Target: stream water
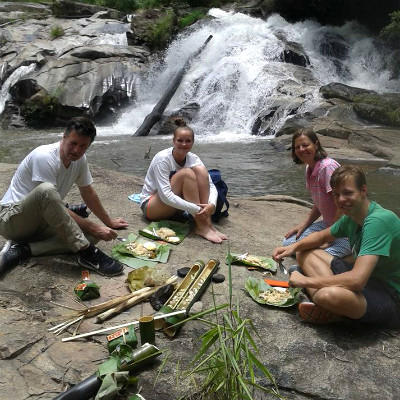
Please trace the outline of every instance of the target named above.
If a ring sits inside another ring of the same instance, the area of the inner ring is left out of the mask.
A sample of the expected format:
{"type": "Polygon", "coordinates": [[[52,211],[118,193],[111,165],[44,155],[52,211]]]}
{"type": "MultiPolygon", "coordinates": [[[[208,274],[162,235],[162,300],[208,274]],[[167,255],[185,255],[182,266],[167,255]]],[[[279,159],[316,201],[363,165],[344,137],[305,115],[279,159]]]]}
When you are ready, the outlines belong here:
{"type": "MultiPolygon", "coordinates": [[[[272,147],[270,139],[265,138],[249,137],[242,140],[220,142],[209,137],[201,137],[196,139],[193,150],[203,161],[208,168],[219,168],[222,172],[223,178],[228,184],[230,197],[246,197],[273,194],[281,194],[293,196],[306,200],[311,200],[305,188],[304,167],[294,165],[291,159],[289,151],[278,151],[272,147]]],[[[144,177],[151,159],[155,153],[171,145],[171,138],[155,137],[133,137],[126,135],[107,135],[103,133],[95,141],[86,154],[91,164],[144,177]],[[144,155],[151,146],[150,158],[145,160],[144,155]]],[[[62,132],[46,131],[0,131],[0,140],[2,144],[0,150],[0,162],[9,163],[19,163],[28,152],[38,145],[60,140],[62,132]]],[[[364,166],[367,172],[367,179],[370,198],[377,201],[383,206],[392,210],[400,216],[400,177],[388,174],[377,172],[376,168],[364,166]]],[[[126,188],[126,195],[132,194],[130,188],[126,188]]]]}

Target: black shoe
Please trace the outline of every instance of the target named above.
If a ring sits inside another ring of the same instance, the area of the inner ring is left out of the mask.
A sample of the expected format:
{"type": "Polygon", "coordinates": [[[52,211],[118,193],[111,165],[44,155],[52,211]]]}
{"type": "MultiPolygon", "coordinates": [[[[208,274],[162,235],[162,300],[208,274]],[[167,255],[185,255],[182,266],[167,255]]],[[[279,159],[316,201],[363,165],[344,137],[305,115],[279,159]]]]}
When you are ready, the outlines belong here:
{"type": "Polygon", "coordinates": [[[10,241],[7,241],[0,253],[0,276],[9,270],[21,263],[28,260],[31,256],[31,252],[30,248],[28,244],[21,244],[10,241]]]}
{"type": "Polygon", "coordinates": [[[65,206],[76,214],[82,217],[82,218],[86,218],[90,215],[91,211],[89,210],[87,210],[87,205],[84,203],[77,205],[71,205],[67,203],[65,206]]]}
{"type": "Polygon", "coordinates": [[[122,264],[108,256],[103,252],[96,247],[91,245],[86,249],[79,252],[78,262],[82,267],[90,269],[95,271],[101,275],[108,276],[115,276],[120,274],[124,268],[122,264]]]}

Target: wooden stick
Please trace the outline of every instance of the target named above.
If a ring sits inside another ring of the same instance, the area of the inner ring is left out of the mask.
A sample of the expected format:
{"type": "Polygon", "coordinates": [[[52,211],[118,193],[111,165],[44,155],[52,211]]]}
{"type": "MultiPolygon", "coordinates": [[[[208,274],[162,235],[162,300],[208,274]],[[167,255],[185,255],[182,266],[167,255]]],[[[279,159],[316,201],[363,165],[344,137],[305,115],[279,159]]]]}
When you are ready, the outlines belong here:
{"type": "Polygon", "coordinates": [[[58,330],[61,327],[74,320],[74,318],[72,319],[70,319],[59,324],[48,329],[49,332],[58,330]]]}
{"type": "Polygon", "coordinates": [[[82,316],[66,324],[53,332],[54,333],[57,335],[61,333],[67,328],[77,322],[83,319],[84,317],[82,316]]]}
{"type": "MultiPolygon", "coordinates": [[[[63,343],[64,342],[72,341],[77,339],[94,335],[115,330],[132,325],[138,325],[140,321],[134,321],[132,322],[131,322],[98,330],[81,334],[80,335],[72,336],[65,338],[62,339],[63,343]]],[[[176,315],[185,314],[186,314],[186,310],[178,310],[180,311],[176,311],[166,314],[162,314],[154,316],[154,320],[156,320],[176,315]]]]}

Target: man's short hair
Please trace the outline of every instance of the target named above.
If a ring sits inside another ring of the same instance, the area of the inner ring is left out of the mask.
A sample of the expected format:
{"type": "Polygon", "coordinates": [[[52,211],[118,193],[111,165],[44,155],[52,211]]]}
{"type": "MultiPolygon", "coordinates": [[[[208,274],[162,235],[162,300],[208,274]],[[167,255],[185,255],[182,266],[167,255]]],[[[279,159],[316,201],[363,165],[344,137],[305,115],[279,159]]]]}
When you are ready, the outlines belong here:
{"type": "Polygon", "coordinates": [[[352,177],[358,190],[361,190],[363,185],[366,185],[366,179],[364,171],[360,167],[356,166],[348,165],[343,165],[336,169],[333,173],[330,180],[330,185],[332,189],[336,188],[342,183],[348,179],[352,177]]]}
{"type": "Polygon", "coordinates": [[[89,118],[83,117],[76,117],[67,122],[67,126],[65,131],[65,135],[68,136],[70,132],[74,131],[79,135],[90,137],[91,141],[91,144],[94,140],[96,135],[96,128],[94,124],[89,118]]]}

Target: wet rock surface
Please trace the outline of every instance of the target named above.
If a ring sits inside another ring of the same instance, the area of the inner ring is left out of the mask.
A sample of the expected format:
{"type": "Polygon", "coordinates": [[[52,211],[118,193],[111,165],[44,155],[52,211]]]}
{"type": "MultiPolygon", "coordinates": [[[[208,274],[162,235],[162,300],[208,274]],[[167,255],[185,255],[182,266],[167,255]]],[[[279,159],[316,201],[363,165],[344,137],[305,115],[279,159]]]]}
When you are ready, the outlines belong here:
{"type": "MultiPolygon", "coordinates": [[[[247,276],[262,278],[261,272],[249,271],[242,267],[232,266],[234,298],[239,300],[241,313],[254,322],[260,337],[255,338],[260,351],[260,358],[273,374],[283,396],[288,399],[348,399],[357,400],[396,399],[400,397],[399,379],[400,331],[364,326],[345,321],[333,326],[315,327],[301,321],[295,308],[281,309],[261,306],[253,301],[243,290],[247,276]]],[[[81,307],[72,300],[74,287],[81,279],[81,270],[73,255],[33,258],[27,265],[15,267],[0,282],[0,367],[2,372],[0,391],[2,400],[51,400],[67,388],[90,376],[108,356],[105,334],[64,344],[60,339],[73,334],[74,326],[66,333],[56,336],[46,330],[57,323],[56,317],[72,312],[56,304],[77,308],[81,307]]],[[[220,221],[219,229],[229,235],[231,251],[268,255],[280,244],[284,233],[308,211],[307,203],[283,196],[268,196],[249,199],[231,198],[230,216],[220,221]]],[[[199,345],[198,337],[206,330],[202,322],[187,322],[174,339],[167,339],[161,332],[156,333],[156,344],[170,355],[161,374],[156,378],[161,360],[138,374],[142,394],[146,399],[170,400],[184,394],[193,386],[192,382],[176,382],[177,362],[180,370],[186,369],[199,345]]],[[[128,229],[119,233],[122,238],[147,225],[137,204],[128,200],[127,195],[139,191],[143,180],[133,176],[92,167],[95,186],[105,206],[113,216],[124,216],[130,224],[128,229]]],[[[214,245],[190,233],[179,246],[173,246],[165,268],[172,276],[179,268],[190,266],[198,259],[218,258],[221,262],[219,273],[228,275],[225,257],[229,244],[214,245]]],[[[93,273],[90,278],[101,285],[101,298],[87,302],[88,306],[128,293],[125,278],[130,269],[125,267],[124,275],[106,279],[93,273]]],[[[142,303],[100,325],[94,323],[94,318],[86,320],[79,328],[80,333],[123,323],[153,312],[149,303],[142,303]]],[[[16,165],[1,164],[0,192],[4,193],[16,165]]],[[[228,284],[226,279],[222,284],[212,284],[216,303],[221,304],[227,301],[228,284]]],[[[211,286],[201,298],[204,310],[212,305],[211,286]]],[[[72,204],[80,202],[79,192],[75,191],[68,196],[67,201],[72,204]]],[[[110,252],[114,242],[99,244],[102,250],[110,252]]],[[[276,272],[277,279],[288,279],[280,272],[276,272]]],[[[293,263],[290,259],[284,262],[287,268],[293,263]]],[[[128,399],[128,394],[118,399],[128,399]]],[[[256,399],[268,399],[265,395],[256,399]]]]}

